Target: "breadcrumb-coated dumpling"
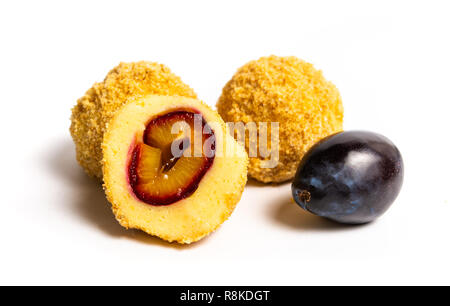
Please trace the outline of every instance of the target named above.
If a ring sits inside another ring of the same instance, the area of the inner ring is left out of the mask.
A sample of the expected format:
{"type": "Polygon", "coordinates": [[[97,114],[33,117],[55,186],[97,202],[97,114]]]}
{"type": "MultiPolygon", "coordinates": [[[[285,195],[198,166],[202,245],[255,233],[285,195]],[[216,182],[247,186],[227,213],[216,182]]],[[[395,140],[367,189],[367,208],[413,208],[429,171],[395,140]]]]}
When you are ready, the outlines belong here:
{"type": "Polygon", "coordinates": [[[200,240],[214,231],[229,218],[242,195],[247,179],[248,158],[245,151],[226,130],[225,124],[218,113],[199,100],[183,97],[150,95],[128,103],[114,115],[105,134],[102,146],[104,154],[103,166],[105,191],[117,220],[126,228],[135,228],[168,241],[187,244],[200,240]],[[191,139],[181,146],[187,150],[189,154],[174,158],[173,152],[163,150],[173,145],[177,139],[191,139]],[[190,128],[184,128],[174,133],[173,127],[180,122],[186,123],[190,128]],[[203,123],[203,127],[192,122],[193,116],[197,116],[203,123]],[[199,145],[196,145],[195,134],[201,135],[199,145]]]}
{"type": "MultiPolygon", "coordinates": [[[[261,163],[269,158],[250,156],[249,175],[259,181],[267,183],[272,182],[282,182],[292,179],[303,156],[312,145],[324,137],[342,130],[343,126],[343,107],[339,91],[333,84],[325,79],[320,70],[316,70],[313,65],[292,56],[287,57],[268,56],[248,63],[239,69],[232,78],[225,86],[217,104],[218,111],[226,122],[242,122],[246,124],[250,122],[279,122],[279,158],[276,168],[263,168],[261,163]]],[[[246,140],[246,149],[249,150],[249,142],[246,140]]],[[[270,138],[267,145],[270,149],[270,138]]]]}
{"type": "Polygon", "coordinates": [[[70,131],[76,146],[77,160],[89,175],[102,178],[102,151],[101,146],[107,125],[118,109],[131,100],[150,94],[174,96],[197,97],[194,91],[164,65],[152,62],[141,61],[133,63],[121,63],[109,72],[103,82],[95,83],[77,103],[72,112],[70,131]]]}

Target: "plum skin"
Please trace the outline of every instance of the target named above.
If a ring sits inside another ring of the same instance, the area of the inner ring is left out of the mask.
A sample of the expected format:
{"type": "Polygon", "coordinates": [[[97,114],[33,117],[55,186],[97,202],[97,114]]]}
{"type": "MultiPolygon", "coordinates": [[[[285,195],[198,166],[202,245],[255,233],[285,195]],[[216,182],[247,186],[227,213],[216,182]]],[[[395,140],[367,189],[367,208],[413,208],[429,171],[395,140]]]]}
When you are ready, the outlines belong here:
{"type": "Polygon", "coordinates": [[[332,135],[320,141],[311,148],[301,161],[292,184],[292,192],[295,202],[304,209],[314,214],[345,224],[363,224],[373,221],[387,211],[398,195],[403,184],[404,167],[401,154],[397,147],[388,139],[380,134],[364,131],[348,131],[332,135]]]}

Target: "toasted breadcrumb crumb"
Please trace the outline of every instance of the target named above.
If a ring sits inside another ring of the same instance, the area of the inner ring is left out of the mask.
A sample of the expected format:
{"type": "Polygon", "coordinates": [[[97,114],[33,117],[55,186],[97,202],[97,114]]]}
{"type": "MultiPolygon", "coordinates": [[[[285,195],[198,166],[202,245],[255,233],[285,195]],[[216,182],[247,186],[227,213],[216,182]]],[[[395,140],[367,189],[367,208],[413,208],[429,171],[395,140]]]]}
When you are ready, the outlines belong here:
{"type": "MultiPolygon", "coordinates": [[[[261,168],[261,162],[269,158],[250,157],[249,175],[259,181],[266,183],[274,182],[278,183],[292,179],[302,158],[309,148],[320,139],[343,129],[343,106],[339,91],[333,84],[325,79],[321,71],[315,69],[313,65],[292,56],[286,57],[268,56],[248,63],[239,69],[229,82],[225,86],[217,104],[218,111],[226,122],[279,122],[279,158],[278,165],[274,168],[261,168]]],[[[249,150],[249,144],[246,140],[246,149],[249,150]]],[[[270,138],[268,144],[270,149],[270,138]]]]}
{"type": "Polygon", "coordinates": [[[141,61],[133,63],[121,63],[109,72],[103,82],[95,83],[77,103],[72,112],[70,131],[76,146],[77,160],[90,176],[102,178],[102,150],[101,146],[106,128],[113,115],[128,101],[150,94],[174,96],[197,97],[194,91],[164,65],[152,62],[141,61]]]}

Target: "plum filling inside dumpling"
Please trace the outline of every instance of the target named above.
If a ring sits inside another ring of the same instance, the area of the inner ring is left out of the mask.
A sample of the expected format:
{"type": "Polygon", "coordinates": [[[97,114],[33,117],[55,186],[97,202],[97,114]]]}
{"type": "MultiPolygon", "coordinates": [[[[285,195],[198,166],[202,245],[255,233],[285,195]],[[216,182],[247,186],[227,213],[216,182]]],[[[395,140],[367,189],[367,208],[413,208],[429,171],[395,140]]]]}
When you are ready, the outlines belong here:
{"type": "Polygon", "coordinates": [[[136,197],[140,200],[151,205],[169,205],[190,196],[198,187],[199,183],[210,168],[214,161],[215,153],[215,137],[214,133],[204,120],[201,114],[189,111],[175,111],[157,117],[149,122],[144,133],[142,143],[134,144],[131,153],[128,172],[130,185],[136,197]]]}

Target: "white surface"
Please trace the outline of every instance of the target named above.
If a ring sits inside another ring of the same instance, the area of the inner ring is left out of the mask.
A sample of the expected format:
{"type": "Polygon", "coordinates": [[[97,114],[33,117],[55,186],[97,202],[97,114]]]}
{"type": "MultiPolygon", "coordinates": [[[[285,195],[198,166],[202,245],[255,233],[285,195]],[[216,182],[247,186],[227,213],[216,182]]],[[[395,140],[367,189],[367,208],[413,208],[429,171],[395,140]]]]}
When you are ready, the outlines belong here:
{"type": "Polygon", "coordinates": [[[9,1],[0,3],[0,84],[2,148],[0,152],[1,161],[0,284],[113,284],[196,285],[403,284],[450,284],[449,203],[449,83],[450,55],[448,2],[382,1],[314,1],[309,3],[274,1],[185,1],[177,3],[140,1],[74,1],[70,4],[65,1],[9,1]],[[70,111],[76,100],[96,81],[102,80],[108,71],[121,61],[149,60],[164,63],[194,88],[201,98],[211,105],[215,104],[223,87],[238,67],[250,60],[269,54],[295,55],[313,63],[340,89],[345,103],[345,129],[366,129],[384,134],[393,140],[403,153],[406,171],[405,183],[400,196],[389,212],[377,222],[363,227],[341,227],[305,213],[290,202],[290,186],[248,186],[234,214],[216,233],[199,243],[186,247],[171,245],[137,232],[124,230],[115,221],[99,185],[87,178],[75,162],[74,150],[68,130],[70,111]]]}

